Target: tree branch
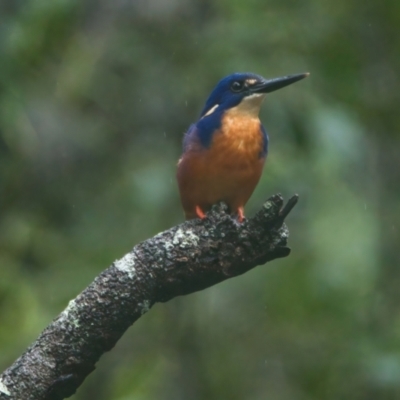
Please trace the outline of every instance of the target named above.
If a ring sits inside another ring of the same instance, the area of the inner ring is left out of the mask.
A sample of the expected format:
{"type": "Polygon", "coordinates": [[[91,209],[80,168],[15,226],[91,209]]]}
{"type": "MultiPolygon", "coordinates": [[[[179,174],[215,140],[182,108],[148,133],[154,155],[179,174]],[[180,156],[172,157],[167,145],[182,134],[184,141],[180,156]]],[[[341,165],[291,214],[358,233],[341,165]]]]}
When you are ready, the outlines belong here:
{"type": "Polygon", "coordinates": [[[266,202],[256,216],[240,224],[226,213],[227,207],[223,204],[216,205],[207,215],[207,219],[187,221],[135,246],[131,252],[115,262],[95,279],[85,290],[69,303],[68,307],[49,325],[23,355],[0,376],[0,399],[58,400],[71,396],[93,370],[101,355],[112,348],[128,327],[150,309],[154,303],[167,301],[177,296],[188,294],[211,286],[217,283],[244,273],[258,265],[274,259],[288,256],[291,250],[287,247],[288,229],[282,222],[298,201],[298,196],[293,196],[283,208],[283,198],[276,194],[266,202]]]}

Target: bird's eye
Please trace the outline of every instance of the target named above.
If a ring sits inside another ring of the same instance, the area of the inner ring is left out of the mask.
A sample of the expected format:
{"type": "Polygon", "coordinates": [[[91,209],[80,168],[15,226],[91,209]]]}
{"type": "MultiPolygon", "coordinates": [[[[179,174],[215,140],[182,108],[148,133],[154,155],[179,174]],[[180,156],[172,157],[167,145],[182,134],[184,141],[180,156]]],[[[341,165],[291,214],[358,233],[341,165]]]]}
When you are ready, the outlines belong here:
{"type": "Polygon", "coordinates": [[[242,81],[234,81],[231,85],[231,90],[234,92],[241,92],[244,87],[244,82],[242,81]]]}

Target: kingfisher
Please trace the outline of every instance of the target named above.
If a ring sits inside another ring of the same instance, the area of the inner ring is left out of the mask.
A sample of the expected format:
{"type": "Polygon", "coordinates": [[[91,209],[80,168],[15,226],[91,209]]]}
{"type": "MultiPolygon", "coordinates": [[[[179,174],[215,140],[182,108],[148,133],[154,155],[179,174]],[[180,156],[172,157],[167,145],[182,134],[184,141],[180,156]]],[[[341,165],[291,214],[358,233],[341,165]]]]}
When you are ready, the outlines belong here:
{"type": "Polygon", "coordinates": [[[238,222],[244,221],[244,207],[254,190],[261,176],[268,151],[269,138],[259,118],[259,111],[266,94],[282,88],[307,77],[309,73],[298,74],[269,79],[253,73],[234,73],[220,80],[208,98],[197,122],[190,126],[183,138],[183,153],[178,162],[177,177],[181,201],[186,219],[205,218],[208,210],[215,204],[221,201],[227,203],[230,213],[237,215],[238,222]]]}

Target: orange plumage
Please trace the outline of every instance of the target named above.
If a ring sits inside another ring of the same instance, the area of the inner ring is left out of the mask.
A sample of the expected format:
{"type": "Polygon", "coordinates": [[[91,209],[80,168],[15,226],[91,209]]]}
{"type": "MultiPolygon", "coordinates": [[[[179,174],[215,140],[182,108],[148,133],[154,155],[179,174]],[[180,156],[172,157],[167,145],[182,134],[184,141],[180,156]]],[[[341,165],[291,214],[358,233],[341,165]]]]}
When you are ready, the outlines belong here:
{"type": "Polygon", "coordinates": [[[212,142],[209,148],[204,148],[198,143],[194,143],[183,155],[178,164],[178,179],[182,204],[187,220],[200,216],[195,207],[199,207],[204,212],[208,211],[212,205],[220,201],[224,201],[232,212],[237,212],[241,221],[243,217],[243,209],[255,188],[261,176],[265,158],[260,156],[263,149],[263,138],[258,117],[251,116],[234,111],[225,111],[220,129],[213,134],[212,142]]]}

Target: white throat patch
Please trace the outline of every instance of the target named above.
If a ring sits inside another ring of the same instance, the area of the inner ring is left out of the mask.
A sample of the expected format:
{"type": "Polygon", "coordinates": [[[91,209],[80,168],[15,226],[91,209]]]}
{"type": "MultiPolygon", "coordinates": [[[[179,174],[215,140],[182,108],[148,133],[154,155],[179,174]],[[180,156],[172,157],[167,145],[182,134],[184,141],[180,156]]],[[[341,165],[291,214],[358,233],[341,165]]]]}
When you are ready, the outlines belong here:
{"type": "Polygon", "coordinates": [[[241,113],[253,116],[258,116],[261,105],[266,95],[263,93],[255,93],[251,95],[244,98],[243,99],[240,104],[235,107],[235,111],[239,113],[241,113]]]}

